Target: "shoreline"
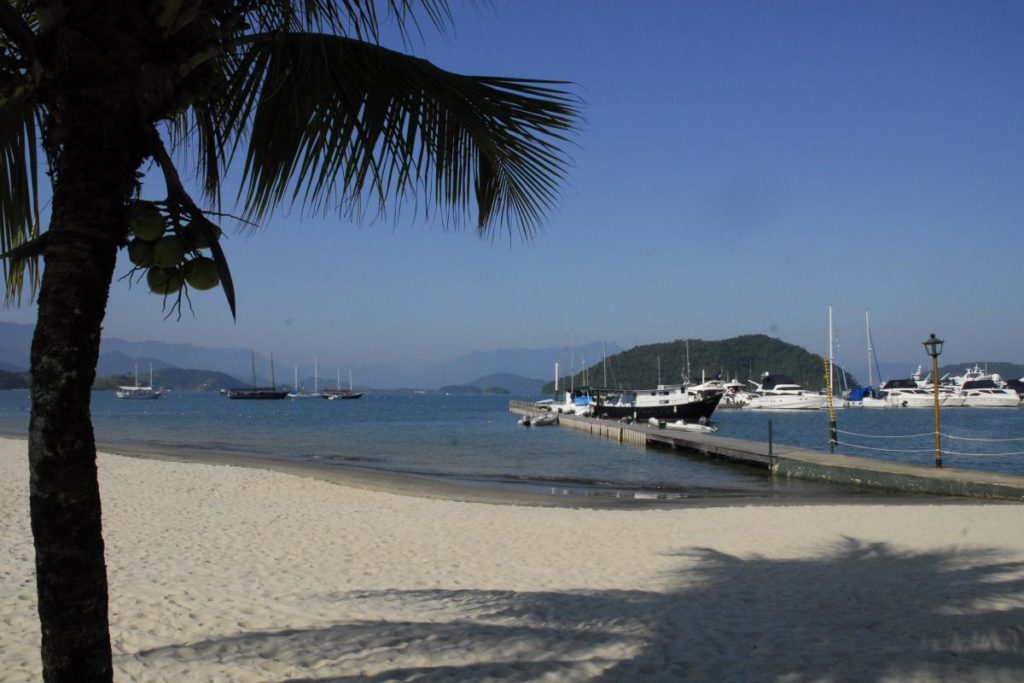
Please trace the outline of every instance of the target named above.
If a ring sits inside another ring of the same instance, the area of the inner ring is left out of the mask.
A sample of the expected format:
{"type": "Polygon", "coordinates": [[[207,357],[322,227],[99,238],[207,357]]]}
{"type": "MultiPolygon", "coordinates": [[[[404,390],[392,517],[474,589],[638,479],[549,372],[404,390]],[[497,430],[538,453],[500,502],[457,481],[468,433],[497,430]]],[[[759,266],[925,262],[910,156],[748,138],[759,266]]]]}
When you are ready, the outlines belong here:
{"type": "MultiPolygon", "coordinates": [[[[266,468],[115,455],[102,450],[98,457],[109,587],[110,631],[116,680],[349,681],[686,681],[816,680],[984,683],[1024,679],[1024,507],[1020,505],[947,505],[916,497],[912,504],[738,505],[597,509],[470,503],[362,489],[266,468]]],[[[41,676],[25,440],[0,439],[0,590],[5,637],[0,653],[0,680],[35,681],[41,676]]]]}
{"type": "MultiPolygon", "coordinates": [[[[494,480],[480,480],[380,470],[336,463],[319,463],[262,455],[168,445],[162,446],[117,442],[97,442],[97,452],[138,459],[244,468],[283,473],[363,490],[430,499],[458,502],[536,507],[626,510],[752,506],[902,505],[931,504],[958,505],[996,504],[1014,504],[1007,501],[889,492],[852,488],[838,494],[834,485],[823,484],[821,495],[697,489],[662,494],[624,488],[594,488],[585,493],[570,491],[571,485],[537,482],[505,483],[494,480]]],[[[8,438],[27,441],[27,435],[0,434],[0,439],[8,438]]]]}

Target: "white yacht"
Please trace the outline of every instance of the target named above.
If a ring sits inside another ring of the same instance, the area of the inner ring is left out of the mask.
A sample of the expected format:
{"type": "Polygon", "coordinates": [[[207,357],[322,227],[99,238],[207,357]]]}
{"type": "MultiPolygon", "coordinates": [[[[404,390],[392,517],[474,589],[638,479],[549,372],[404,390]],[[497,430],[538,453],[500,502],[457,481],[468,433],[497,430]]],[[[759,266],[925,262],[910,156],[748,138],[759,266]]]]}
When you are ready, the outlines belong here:
{"type": "Polygon", "coordinates": [[[888,407],[915,408],[934,407],[934,396],[932,392],[918,386],[917,382],[911,378],[886,380],[881,389],[888,407]]]}
{"type": "Polygon", "coordinates": [[[996,380],[999,376],[994,374],[992,378],[972,380],[968,380],[962,384],[957,394],[964,400],[963,405],[970,407],[1018,407],[1021,403],[1020,398],[1015,390],[1002,386],[996,380]]]}
{"type": "Polygon", "coordinates": [[[723,383],[723,396],[718,408],[741,408],[748,405],[755,395],[747,390],[744,385],[735,378],[723,383]]]}
{"type": "Polygon", "coordinates": [[[543,400],[536,403],[537,406],[555,413],[573,415],[591,415],[591,410],[592,400],[589,391],[585,389],[577,390],[564,391],[563,397],[561,401],[553,400],[543,400]]]}
{"type": "Polygon", "coordinates": [[[1021,403],[1020,397],[1014,389],[1009,388],[999,374],[988,374],[977,365],[973,368],[966,370],[963,375],[953,377],[952,381],[956,387],[955,395],[963,399],[963,405],[970,407],[1018,407],[1021,403]]]}
{"type": "Polygon", "coordinates": [[[745,409],[778,410],[817,410],[822,409],[826,406],[827,396],[804,389],[790,378],[784,375],[773,375],[766,372],[762,375],[760,383],[747,380],[755,386],[754,396],[745,409]]]}
{"type": "MultiPolygon", "coordinates": [[[[966,400],[965,396],[961,395],[956,386],[940,380],[939,388],[939,396],[940,406],[945,407],[960,407],[964,405],[966,400]]],[[[918,387],[928,392],[932,399],[932,405],[934,405],[934,394],[935,388],[930,372],[928,376],[923,375],[921,365],[917,369],[911,376],[918,387]]]]}

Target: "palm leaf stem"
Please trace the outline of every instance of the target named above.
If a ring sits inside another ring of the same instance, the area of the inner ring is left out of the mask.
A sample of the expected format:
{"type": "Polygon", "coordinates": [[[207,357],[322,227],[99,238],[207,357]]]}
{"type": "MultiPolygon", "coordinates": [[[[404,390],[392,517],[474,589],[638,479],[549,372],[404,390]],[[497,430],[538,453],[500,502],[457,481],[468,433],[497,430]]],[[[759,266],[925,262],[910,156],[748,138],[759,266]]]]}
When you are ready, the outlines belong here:
{"type": "Polygon", "coordinates": [[[164,176],[168,194],[168,200],[181,205],[189,215],[191,222],[199,229],[205,232],[221,281],[222,286],[233,318],[237,318],[235,294],[232,279],[225,255],[217,240],[218,230],[193,201],[185,189],[178,172],[163,143],[154,131],[153,155],[164,176]]]}

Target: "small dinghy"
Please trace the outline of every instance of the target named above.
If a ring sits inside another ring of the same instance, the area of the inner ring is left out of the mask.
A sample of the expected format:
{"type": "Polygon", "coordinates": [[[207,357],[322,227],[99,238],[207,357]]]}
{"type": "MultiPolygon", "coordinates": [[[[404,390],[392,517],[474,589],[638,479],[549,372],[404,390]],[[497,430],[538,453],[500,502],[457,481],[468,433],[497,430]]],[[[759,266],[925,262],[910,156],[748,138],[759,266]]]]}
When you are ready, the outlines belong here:
{"type": "Polygon", "coordinates": [[[704,423],[687,423],[682,420],[676,421],[665,424],[666,427],[683,431],[702,433],[713,433],[717,431],[718,427],[715,425],[704,423]]]}
{"type": "Polygon", "coordinates": [[[533,426],[542,426],[557,425],[559,421],[557,413],[548,413],[533,418],[532,423],[533,426]]]}

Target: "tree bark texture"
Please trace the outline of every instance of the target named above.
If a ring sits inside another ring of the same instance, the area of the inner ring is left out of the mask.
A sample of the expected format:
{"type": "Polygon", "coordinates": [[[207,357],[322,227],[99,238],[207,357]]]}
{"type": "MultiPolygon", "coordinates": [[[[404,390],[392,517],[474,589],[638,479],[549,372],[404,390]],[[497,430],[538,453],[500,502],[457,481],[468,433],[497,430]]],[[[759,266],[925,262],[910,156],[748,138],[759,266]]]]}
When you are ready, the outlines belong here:
{"type": "MultiPolygon", "coordinates": [[[[118,248],[125,238],[125,206],[136,184],[135,172],[144,157],[145,132],[127,99],[110,90],[118,81],[112,71],[124,56],[104,54],[102,27],[90,26],[88,13],[68,23],[75,28],[71,36],[53,36],[50,70],[66,86],[47,103],[49,118],[42,135],[50,159],[53,184],[52,214],[38,305],[38,317],[31,351],[32,407],[29,434],[30,506],[34,539],[43,672],[45,681],[111,681],[112,673],[102,519],[90,401],[100,345],[101,328],[118,248]]],[[[102,8],[87,8],[101,17],[102,8]]]]}

